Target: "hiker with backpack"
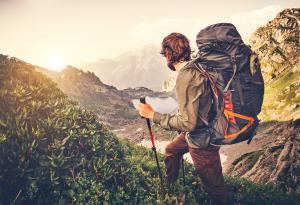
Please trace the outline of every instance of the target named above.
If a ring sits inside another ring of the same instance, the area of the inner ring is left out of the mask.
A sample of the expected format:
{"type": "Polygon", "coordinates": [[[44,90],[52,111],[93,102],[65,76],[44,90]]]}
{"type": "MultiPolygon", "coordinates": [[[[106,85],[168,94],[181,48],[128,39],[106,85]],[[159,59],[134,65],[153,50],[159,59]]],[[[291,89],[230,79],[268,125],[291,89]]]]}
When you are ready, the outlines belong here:
{"type": "Polygon", "coordinates": [[[163,114],[154,111],[149,104],[139,104],[139,115],[152,120],[163,128],[171,130],[177,130],[181,132],[172,142],[167,145],[165,151],[166,177],[169,184],[175,181],[178,177],[183,155],[189,152],[201,179],[204,190],[209,194],[215,204],[230,204],[228,193],[225,186],[219,153],[220,145],[231,144],[247,140],[250,142],[258,125],[257,117],[261,108],[264,89],[264,85],[257,56],[243,42],[235,27],[231,24],[222,23],[209,26],[198,33],[197,38],[198,53],[196,59],[191,59],[191,50],[188,39],[180,33],[171,33],[163,39],[161,53],[166,59],[169,69],[178,72],[175,88],[179,107],[177,115],[163,114]]]}

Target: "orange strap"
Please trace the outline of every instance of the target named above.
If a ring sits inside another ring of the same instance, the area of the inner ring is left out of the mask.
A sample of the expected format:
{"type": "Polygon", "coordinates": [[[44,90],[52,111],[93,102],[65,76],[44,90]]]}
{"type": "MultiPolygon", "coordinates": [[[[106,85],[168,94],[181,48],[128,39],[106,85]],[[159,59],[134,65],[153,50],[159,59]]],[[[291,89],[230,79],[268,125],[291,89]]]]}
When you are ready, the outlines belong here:
{"type": "Polygon", "coordinates": [[[235,137],[237,136],[248,129],[253,123],[255,120],[254,118],[247,116],[236,113],[226,110],[224,110],[224,113],[227,119],[228,119],[229,116],[231,116],[235,117],[249,121],[241,130],[235,133],[229,134],[230,135],[225,134],[224,138],[226,139],[235,137]]]}

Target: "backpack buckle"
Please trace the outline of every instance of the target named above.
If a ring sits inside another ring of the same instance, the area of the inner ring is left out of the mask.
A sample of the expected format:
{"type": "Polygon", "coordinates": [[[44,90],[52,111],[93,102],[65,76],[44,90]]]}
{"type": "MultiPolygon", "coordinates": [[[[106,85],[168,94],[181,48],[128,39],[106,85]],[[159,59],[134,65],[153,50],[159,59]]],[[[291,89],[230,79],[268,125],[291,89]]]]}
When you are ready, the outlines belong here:
{"type": "Polygon", "coordinates": [[[231,56],[230,60],[231,60],[232,63],[236,63],[236,57],[235,56],[231,56]]]}

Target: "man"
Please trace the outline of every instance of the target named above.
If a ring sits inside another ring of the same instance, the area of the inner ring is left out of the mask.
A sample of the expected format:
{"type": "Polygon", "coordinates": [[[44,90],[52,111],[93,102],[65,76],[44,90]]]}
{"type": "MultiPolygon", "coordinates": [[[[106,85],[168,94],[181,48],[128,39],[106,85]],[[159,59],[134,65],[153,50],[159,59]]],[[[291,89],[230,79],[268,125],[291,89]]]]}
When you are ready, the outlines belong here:
{"type": "Polygon", "coordinates": [[[171,33],[163,39],[161,53],[166,59],[168,67],[172,70],[178,72],[178,76],[176,82],[176,93],[179,107],[177,115],[162,114],[154,111],[149,104],[139,104],[139,112],[141,116],[151,119],[165,129],[182,131],[172,142],[168,144],[165,150],[165,160],[167,176],[167,182],[171,183],[175,181],[179,174],[182,158],[185,153],[189,152],[202,181],[203,187],[216,204],[229,204],[229,200],[227,191],[224,182],[219,152],[219,147],[211,146],[205,139],[199,146],[199,143],[194,143],[194,138],[190,138],[190,133],[205,127],[203,120],[208,120],[208,116],[212,103],[212,96],[208,80],[195,68],[193,64],[188,62],[191,60],[191,50],[188,39],[183,35],[179,33],[171,33]]]}

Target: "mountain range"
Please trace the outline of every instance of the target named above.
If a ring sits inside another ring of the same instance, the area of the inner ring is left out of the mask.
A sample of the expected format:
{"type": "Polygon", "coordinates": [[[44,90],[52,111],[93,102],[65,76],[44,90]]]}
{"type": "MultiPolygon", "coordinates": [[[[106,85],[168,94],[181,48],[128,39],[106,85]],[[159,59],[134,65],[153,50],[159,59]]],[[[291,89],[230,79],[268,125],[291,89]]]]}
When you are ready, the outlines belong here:
{"type": "Polygon", "coordinates": [[[171,73],[171,72],[166,65],[163,58],[159,53],[160,51],[160,47],[155,45],[148,45],[146,46],[134,51],[124,53],[115,59],[100,59],[96,62],[90,63],[82,66],[83,69],[94,72],[96,75],[101,77],[101,80],[107,84],[115,85],[118,89],[122,89],[138,87],[145,87],[149,88],[153,90],[160,91],[162,85],[164,81],[171,73]]]}

